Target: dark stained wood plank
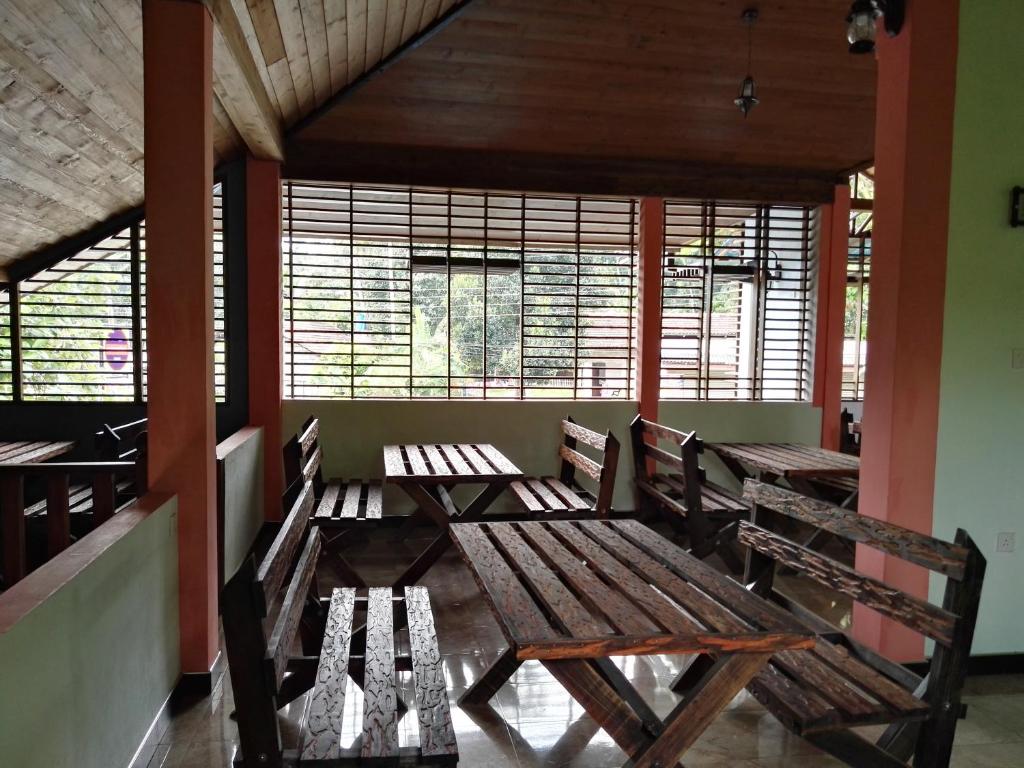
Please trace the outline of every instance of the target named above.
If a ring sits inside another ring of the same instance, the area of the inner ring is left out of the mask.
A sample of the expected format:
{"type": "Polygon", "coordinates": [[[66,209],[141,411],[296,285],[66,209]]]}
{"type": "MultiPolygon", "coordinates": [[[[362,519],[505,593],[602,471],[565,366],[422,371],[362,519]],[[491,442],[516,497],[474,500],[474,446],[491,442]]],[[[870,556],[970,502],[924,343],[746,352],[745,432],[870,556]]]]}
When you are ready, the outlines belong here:
{"type": "Polygon", "coordinates": [[[468,475],[473,471],[453,445],[446,444],[439,446],[442,453],[454,470],[455,475],[468,475]]]}
{"type": "Polygon", "coordinates": [[[566,511],[568,508],[565,502],[550,491],[543,480],[539,478],[532,478],[525,481],[535,496],[540,499],[546,510],[559,511],[566,511]]]}
{"type": "Polygon", "coordinates": [[[645,443],[643,446],[643,453],[647,456],[680,472],[684,471],[684,465],[681,457],[664,450],[656,446],[645,443]]]}
{"type": "Polygon", "coordinates": [[[740,542],[800,572],[925,635],[946,646],[950,645],[956,620],[955,614],[911,596],[828,558],[758,527],[742,521],[738,536],[740,542]]]}
{"type": "Polygon", "coordinates": [[[529,512],[537,513],[545,511],[546,507],[533,491],[531,486],[525,482],[517,481],[509,485],[510,489],[516,496],[529,512]]]}
{"type": "Polygon", "coordinates": [[[605,450],[607,440],[606,436],[582,426],[575,422],[563,419],[561,423],[561,427],[564,434],[568,435],[579,441],[600,451],[605,450]]]}
{"type": "Polygon", "coordinates": [[[559,448],[559,457],[569,462],[578,469],[590,477],[595,481],[600,481],[601,477],[602,469],[601,465],[588,457],[562,444],[559,448]]]}
{"type": "Polygon", "coordinates": [[[50,558],[54,557],[70,545],[70,499],[69,476],[65,474],[58,474],[47,478],[46,514],[47,518],[47,553],[50,558]]]}
{"type": "Polygon", "coordinates": [[[5,474],[0,477],[0,530],[3,542],[3,574],[5,587],[9,588],[23,578],[27,571],[27,556],[25,543],[24,488],[24,477],[17,474],[5,474]]]}
{"type": "Polygon", "coordinates": [[[262,600],[263,616],[267,615],[271,603],[281,586],[292,562],[292,559],[304,532],[314,501],[312,483],[307,481],[301,491],[257,571],[257,587],[262,600]]]}
{"type": "Polygon", "coordinates": [[[327,760],[336,759],[340,756],[345,694],[347,679],[355,595],[355,588],[334,589],[329,607],[322,649],[317,669],[315,683],[307,705],[302,731],[301,760],[327,760]]]}
{"type": "Polygon", "coordinates": [[[466,691],[459,699],[458,704],[463,707],[484,704],[489,701],[517,670],[523,662],[517,657],[515,647],[509,647],[499,657],[466,691]]]}
{"type": "Polygon", "coordinates": [[[432,473],[436,475],[447,475],[452,473],[440,451],[436,445],[424,445],[423,448],[431,468],[432,473]]]}
{"type": "Polygon", "coordinates": [[[354,480],[347,483],[343,504],[339,515],[341,518],[354,519],[358,517],[360,497],[362,492],[362,483],[358,481],[354,480]]]}
{"type": "Polygon", "coordinates": [[[335,482],[331,482],[325,487],[319,504],[315,513],[315,518],[325,518],[329,519],[334,517],[335,510],[341,490],[341,485],[335,482]]]}
{"type": "Polygon", "coordinates": [[[478,449],[476,445],[470,444],[457,444],[456,448],[466,461],[472,468],[474,474],[480,477],[495,475],[495,469],[490,463],[488,459],[478,449]]]}
{"type": "Polygon", "coordinates": [[[408,463],[412,469],[412,473],[417,477],[425,477],[437,474],[432,469],[428,468],[423,451],[422,445],[407,445],[402,448],[408,463]]]}
{"type": "Polygon", "coordinates": [[[440,756],[456,756],[458,752],[447,693],[447,686],[427,589],[423,587],[406,587],[405,592],[410,650],[412,661],[420,739],[420,752],[425,759],[440,756]]]}
{"type": "Polygon", "coordinates": [[[393,626],[392,592],[390,588],[370,587],[367,605],[366,648],[363,684],[364,698],[363,731],[360,754],[363,759],[397,757],[399,751],[396,680],[393,626]]]}
{"type": "Polygon", "coordinates": [[[291,644],[297,631],[305,602],[315,575],[315,569],[321,546],[321,536],[315,528],[310,531],[284,598],[268,644],[266,658],[268,679],[272,681],[275,688],[279,686],[286,670],[291,644]]]}
{"type": "Polygon", "coordinates": [[[302,433],[298,434],[298,441],[301,451],[302,456],[307,456],[314,447],[318,445],[320,427],[319,429],[319,419],[313,418],[309,420],[302,433]]]}
{"type": "Polygon", "coordinates": [[[408,475],[406,470],[404,461],[401,453],[400,446],[394,445],[386,445],[383,449],[386,476],[389,482],[393,482],[395,478],[402,478],[408,475]]]}
{"type": "Polygon", "coordinates": [[[101,472],[93,475],[91,483],[92,497],[92,509],[94,525],[100,525],[106,522],[113,516],[116,504],[115,493],[115,476],[111,473],[101,472]]]}
{"type": "Polygon", "coordinates": [[[383,496],[381,483],[377,480],[367,481],[365,516],[368,519],[375,519],[379,520],[382,516],[383,506],[383,496]]]}
{"type": "Polygon", "coordinates": [[[545,477],[542,482],[563,501],[570,509],[579,511],[591,509],[592,505],[573,490],[568,487],[557,478],[551,477],[545,477]]]}
{"type": "Polygon", "coordinates": [[[806,523],[810,524],[857,542],[862,543],[956,579],[962,578],[968,552],[965,548],[863,515],[778,487],[747,480],[744,486],[744,498],[806,523]]]}
{"type": "Polygon", "coordinates": [[[507,475],[523,474],[520,469],[491,444],[477,444],[476,447],[480,453],[484,455],[493,466],[500,472],[507,475]]]}
{"type": "Polygon", "coordinates": [[[546,641],[524,641],[517,652],[520,659],[560,660],[588,658],[599,659],[611,656],[630,655],[692,654],[770,654],[776,651],[809,649],[815,644],[813,633],[789,634],[758,632],[738,634],[712,632],[689,635],[626,635],[579,637],[546,641]]]}

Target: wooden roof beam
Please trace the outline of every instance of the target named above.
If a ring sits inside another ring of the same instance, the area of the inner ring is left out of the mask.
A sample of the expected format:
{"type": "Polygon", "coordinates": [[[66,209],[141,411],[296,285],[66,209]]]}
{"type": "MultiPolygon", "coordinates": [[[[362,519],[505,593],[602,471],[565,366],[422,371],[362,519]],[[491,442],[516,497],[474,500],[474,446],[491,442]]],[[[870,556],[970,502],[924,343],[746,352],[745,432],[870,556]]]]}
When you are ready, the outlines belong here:
{"type": "Polygon", "coordinates": [[[214,69],[213,90],[252,155],[259,159],[283,160],[282,119],[266,91],[239,20],[230,0],[204,0],[215,20],[214,39],[214,69]]]}

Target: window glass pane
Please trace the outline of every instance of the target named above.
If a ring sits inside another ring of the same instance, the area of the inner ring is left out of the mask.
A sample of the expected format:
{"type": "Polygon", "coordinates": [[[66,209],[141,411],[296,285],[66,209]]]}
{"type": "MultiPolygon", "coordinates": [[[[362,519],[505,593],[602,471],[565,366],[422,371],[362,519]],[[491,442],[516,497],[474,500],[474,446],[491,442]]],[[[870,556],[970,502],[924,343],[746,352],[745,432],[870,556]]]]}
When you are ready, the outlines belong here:
{"type": "Polygon", "coordinates": [[[19,283],[21,325],[22,384],[24,400],[86,400],[131,401],[135,398],[132,344],[132,292],[130,230],[125,230],[19,283]]]}
{"type": "Polygon", "coordinates": [[[9,288],[3,286],[0,290],[0,400],[9,400],[13,397],[12,376],[12,367],[10,321],[10,295],[9,288]]]}

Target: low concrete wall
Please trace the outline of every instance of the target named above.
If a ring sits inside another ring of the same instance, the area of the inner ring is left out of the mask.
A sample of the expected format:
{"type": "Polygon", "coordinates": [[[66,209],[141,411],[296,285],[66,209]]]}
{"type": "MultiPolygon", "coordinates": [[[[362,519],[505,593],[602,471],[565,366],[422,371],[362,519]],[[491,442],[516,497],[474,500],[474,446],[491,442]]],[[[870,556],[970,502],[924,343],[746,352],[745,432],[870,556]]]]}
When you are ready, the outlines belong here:
{"type": "Polygon", "coordinates": [[[123,511],[0,596],[0,764],[21,768],[113,768],[128,764],[180,675],[178,607],[177,498],[151,494],[123,511]]]}
{"type": "MultiPolygon", "coordinates": [[[[629,452],[628,425],[638,412],[636,401],[374,401],[330,400],[326,401],[285,401],[283,433],[286,439],[297,432],[311,413],[320,419],[325,475],[331,477],[358,478],[383,477],[382,445],[392,443],[445,442],[491,442],[528,474],[556,474],[560,419],[570,413],[579,423],[598,431],[611,430],[622,444],[614,501],[617,509],[634,509],[632,465],[629,452]]],[[[820,410],[803,403],[662,402],[659,416],[666,424],[682,429],[695,429],[707,440],[772,440],[817,444],[820,433],[820,410]]],[[[408,509],[412,504],[399,490],[386,488],[385,504],[388,511],[408,509]]],[[[705,461],[714,477],[724,475],[711,456],[705,461]]]]}
{"type": "Polygon", "coordinates": [[[221,530],[222,558],[222,584],[232,577],[247,555],[265,519],[264,477],[264,430],[260,427],[245,427],[218,445],[216,450],[218,470],[218,501],[221,530]]]}

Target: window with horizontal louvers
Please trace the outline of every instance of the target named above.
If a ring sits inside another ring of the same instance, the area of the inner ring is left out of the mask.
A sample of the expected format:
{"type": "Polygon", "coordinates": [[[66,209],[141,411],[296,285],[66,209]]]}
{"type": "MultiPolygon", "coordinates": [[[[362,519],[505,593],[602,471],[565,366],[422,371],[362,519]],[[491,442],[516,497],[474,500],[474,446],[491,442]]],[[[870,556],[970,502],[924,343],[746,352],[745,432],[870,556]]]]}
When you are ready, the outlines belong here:
{"type": "Polygon", "coordinates": [[[872,233],[872,211],[855,211],[851,213],[847,269],[847,279],[844,333],[842,399],[848,401],[863,401],[867,351],[867,331],[872,233]]]}
{"type": "MultiPolygon", "coordinates": [[[[222,187],[219,183],[214,186],[213,199],[214,318],[214,382],[216,403],[225,402],[227,387],[226,362],[226,324],[224,234],[224,211],[222,187]]],[[[145,341],[146,337],[146,252],[145,221],[139,224],[140,234],[141,289],[140,289],[143,364],[142,371],[142,389],[144,399],[147,391],[147,350],[145,341]]]]}
{"type": "Polygon", "coordinates": [[[19,283],[22,372],[22,395],[25,400],[81,400],[131,401],[135,398],[132,341],[133,330],[132,261],[130,230],[125,230],[19,283]]]}
{"type": "Polygon", "coordinates": [[[803,207],[715,202],[666,201],[662,281],[661,399],[694,400],[805,400],[809,395],[811,368],[814,277],[816,273],[817,209],[803,207]]]}
{"type": "Polygon", "coordinates": [[[12,358],[10,324],[10,290],[8,286],[2,286],[0,290],[0,401],[9,400],[13,397],[12,371],[12,358]]]}
{"type": "Polygon", "coordinates": [[[632,201],[483,192],[287,182],[283,188],[285,355],[285,391],[288,398],[630,398],[634,373],[633,342],[636,258],[635,235],[636,204],[632,201]]]}

